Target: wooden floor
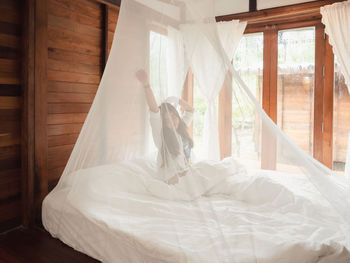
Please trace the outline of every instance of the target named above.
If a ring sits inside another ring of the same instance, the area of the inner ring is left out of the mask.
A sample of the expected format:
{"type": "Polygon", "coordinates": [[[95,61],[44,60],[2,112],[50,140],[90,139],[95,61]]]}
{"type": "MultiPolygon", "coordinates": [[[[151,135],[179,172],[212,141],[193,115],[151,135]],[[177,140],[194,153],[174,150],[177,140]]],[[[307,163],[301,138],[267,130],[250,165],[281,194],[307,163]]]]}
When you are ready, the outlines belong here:
{"type": "Polygon", "coordinates": [[[60,241],[51,237],[47,232],[38,228],[26,230],[19,229],[0,235],[0,263],[74,263],[94,263],[99,262],[83,254],[78,252],[64,244],[60,241]]]}

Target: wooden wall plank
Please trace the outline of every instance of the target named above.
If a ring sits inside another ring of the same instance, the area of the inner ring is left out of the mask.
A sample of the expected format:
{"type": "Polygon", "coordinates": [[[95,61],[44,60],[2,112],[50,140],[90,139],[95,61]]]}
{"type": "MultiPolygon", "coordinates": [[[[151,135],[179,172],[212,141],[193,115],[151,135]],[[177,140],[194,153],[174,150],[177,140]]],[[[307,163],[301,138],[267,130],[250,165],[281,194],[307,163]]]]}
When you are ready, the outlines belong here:
{"type": "Polygon", "coordinates": [[[99,76],[101,71],[99,66],[97,65],[89,65],[78,63],[68,63],[64,61],[56,60],[50,60],[49,58],[48,69],[54,71],[59,71],[66,72],[79,73],[95,75],[99,76]]]}
{"type": "MultiPolygon", "coordinates": [[[[1,22],[5,22],[9,23],[20,24],[20,14],[18,11],[18,10],[9,9],[7,6],[0,6],[0,15],[1,13],[0,20],[1,22]]],[[[17,1],[7,1],[7,3],[15,2],[17,1]]]]}
{"type": "Polygon", "coordinates": [[[79,34],[85,35],[96,38],[98,39],[101,35],[101,29],[93,26],[80,23],[77,21],[73,20],[63,17],[61,17],[49,14],[48,21],[48,25],[53,28],[62,29],[74,32],[74,33],[79,34]]]}
{"type": "Polygon", "coordinates": [[[101,65],[101,59],[99,55],[93,55],[78,53],[71,51],[67,50],[63,50],[50,47],[48,48],[49,54],[49,58],[52,59],[68,62],[73,63],[79,63],[89,65],[101,65]]]}
{"type": "Polygon", "coordinates": [[[94,84],[98,85],[100,81],[101,76],[97,75],[87,74],[83,74],[71,72],[67,72],[59,71],[48,70],[47,73],[47,77],[49,81],[60,81],[64,80],[68,82],[94,84]]]}
{"type": "Polygon", "coordinates": [[[101,28],[101,22],[97,19],[93,17],[86,16],[84,13],[80,12],[76,12],[72,10],[64,8],[58,3],[54,1],[50,0],[49,2],[48,0],[48,10],[49,14],[54,15],[58,17],[62,17],[70,20],[78,22],[85,25],[91,26],[97,28],[101,28]]]}
{"type": "Polygon", "coordinates": [[[48,95],[47,102],[50,103],[92,103],[92,102],[94,98],[95,94],[85,93],[54,93],[50,92],[48,95]]]}
{"type": "Polygon", "coordinates": [[[21,105],[21,98],[19,97],[5,96],[1,96],[0,99],[0,110],[9,110],[20,109],[21,105]]]}
{"type": "Polygon", "coordinates": [[[1,33],[0,34],[0,46],[6,47],[19,48],[20,44],[20,37],[18,36],[12,35],[1,33]]]}
{"type": "Polygon", "coordinates": [[[77,124],[72,124],[48,125],[48,135],[51,136],[69,134],[74,134],[79,133],[83,125],[84,124],[81,123],[77,124]]]}
{"type": "Polygon", "coordinates": [[[59,5],[76,13],[85,14],[83,15],[88,16],[96,19],[100,19],[102,16],[101,12],[99,12],[99,6],[101,6],[97,3],[93,4],[93,5],[87,1],[81,1],[77,0],[73,1],[69,0],[50,0],[50,1],[58,4],[59,5]]]}
{"type": "Polygon", "coordinates": [[[63,124],[78,123],[82,123],[84,122],[87,115],[87,113],[71,113],[69,114],[49,114],[48,117],[48,122],[47,122],[49,125],[54,124],[63,124]]]}
{"type": "Polygon", "coordinates": [[[17,129],[10,133],[0,133],[0,147],[10,146],[15,145],[19,145],[21,142],[21,134],[20,134],[17,130],[17,129]]]}
{"type": "Polygon", "coordinates": [[[73,149],[74,145],[62,145],[58,146],[52,147],[49,148],[48,157],[48,166],[50,170],[56,168],[60,167],[65,166],[71,153],[73,149]]]}
{"type": "Polygon", "coordinates": [[[76,133],[74,134],[66,134],[54,136],[49,136],[48,146],[50,147],[66,145],[71,145],[75,143],[79,135],[80,134],[76,133]]]}
{"type": "Polygon", "coordinates": [[[8,59],[0,59],[0,72],[9,73],[18,73],[20,70],[20,62],[18,60],[8,59]]]}
{"type": "Polygon", "coordinates": [[[16,197],[18,198],[8,200],[6,203],[2,204],[0,204],[0,222],[5,222],[12,219],[17,218],[21,216],[21,202],[20,197],[16,197]]]}
{"type": "Polygon", "coordinates": [[[21,96],[22,92],[21,85],[15,84],[0,84],[0,96],[7,96],[14,97],[21,96]]]}
{"type": "Polygon", "coordinates": [[[49,92],[62,93],[84,93],[95,94],[97,90],[98,86],[94,84],[79,83],[60,81],[49,81],[48,84],[48,90],[49,92]]]}
{"type": "Polygon", "coordinates": [[[53,180],[55,185],[57,183],[57,179],[59,179],[62,174],[65,167],[66,166],[62,166],[60,167],[54,168],[50,170],[49,171],[49,182],[50,180],[52,184],[53,180]]]}
{"type": "Polygon", "coordinates": [[[48,106],[48,112],[49,114],[68,113],[88,113],[89,109],[90,109],[91,105],[90,103],[50,103],[48,106]]]}

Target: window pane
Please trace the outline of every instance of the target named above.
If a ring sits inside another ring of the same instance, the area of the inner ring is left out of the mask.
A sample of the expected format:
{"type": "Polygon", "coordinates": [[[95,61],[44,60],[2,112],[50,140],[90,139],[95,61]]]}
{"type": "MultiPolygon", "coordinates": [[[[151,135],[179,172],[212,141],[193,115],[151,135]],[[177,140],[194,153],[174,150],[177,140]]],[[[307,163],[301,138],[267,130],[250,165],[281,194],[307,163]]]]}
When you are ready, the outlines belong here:
{"type": "Polygon", "coordinates": [[[333,129],[333,170],[344,172],[348,143],[348,135],[350,131],[350,97],[347,86],[346,86],[344,77],[340,70],[338,62],[335,57],[334,76],[334,96],[333,129]]]}
{"type": "Polygon", "coordinates": [[[308,153],[312,154],[313,150],[313,126],[314,114],[313,110],[314,90],[315,43],[315,27],[303,28],[279,31],[278,36],[278,72],[277,95],[277,125],[295,142],[308,153]]]}
{"type": "MultiPolygon", "coordinates": [[[[233,83],[232,110],[232,123],[233,127],[232,132],[232,155],[241,158],[256,159],[258,158],[257,154],[260,143],[259,131],[253,131],[258,127],[255,123],[255,109],[251,107],[245,107],[245,105],[241,105],[245,98],[241,98],[240,92],[236,92],[238,88],[236,83],[233,83]]],[[[256,34],[248,34],[243,36],[236,51],[233,61],[233,66],[238,72],[242,79],[259,102],[261,103],[262,99],[263,71],[263,33],[258,33],[256,34]]]]}
{"type": "MultiPolygon", "coordinates": [[[[193,128],[194,154],[193,158],[198,160],[207,158],[206,154],[207,152],[204,140],[203,142],[205,119],[205,114],[208,106],[206,98],[202,94],[200,90],[199,83],[194,74],[194,79],[193,84],[194,82],[193,99],[193,106],[195,110],[193,118],[193,128]]],[[[218,118],[218,99],[214,101],[217,116],[218,118]]]]}
{"type": "Polygon", "coordinates": [[[149,72],[150,84],[154,92],[154,94],[159,104],[162,98],[166,98],[166,94],[162,94],[166,88],[160,88],[167,86],[167,51],[168,41],[167,36],[161,34],[150,30],[150,44],[149,42],[150,48],[150,68],[149,72]]]}
{"type": "Polygon", "coordinates": [[[199,90],[198,83],[194,77],[194,106],[195,109],[193,121],[193,139],[196,144],[196,149],[200,146],[197,144],[201,143],[203,137],[204,119],[205,113],[207,108],[207,104],[205,99],[199,90]]]}

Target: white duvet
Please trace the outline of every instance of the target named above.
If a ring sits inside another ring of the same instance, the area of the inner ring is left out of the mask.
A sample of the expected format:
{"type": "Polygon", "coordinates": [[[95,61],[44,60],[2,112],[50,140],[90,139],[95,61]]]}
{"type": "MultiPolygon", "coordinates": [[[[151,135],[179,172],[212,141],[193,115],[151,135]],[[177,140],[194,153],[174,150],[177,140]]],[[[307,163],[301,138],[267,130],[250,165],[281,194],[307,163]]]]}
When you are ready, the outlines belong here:
{"type": "MultiPolygon", "coordinates": [[[[350,255],[344,246],[345,238],[341,229],[342,222],[326,201],[318,192],[303,176],[265,171],[246,171],[237,163],[231,160],[219,163],[209,162],[196,164],[196,172],[181,178],[179,184],[171,186],[158,180],[155,165],[146,161],[139,160],[120,164],[97,167],[79,171],[71,175],[64,188],[68,191],[61,211],[63,215],[58,224],[73,224],[64,218],[64,213],[73,207],[87,220],[99,229],[99,233],[91,233],[92,236],[86,236],[87,230],[79,232],[79,225],[69,228],[76,230],[67,231],[66,235],[75,235],[69,243],[80,242],[79,250],[96,257],[104,262],[187,262],[191,263],[260,262],[350,262],[350,255]]],[[[51,225],[47,216],[43,220],[45,225],[51,225]]]]}

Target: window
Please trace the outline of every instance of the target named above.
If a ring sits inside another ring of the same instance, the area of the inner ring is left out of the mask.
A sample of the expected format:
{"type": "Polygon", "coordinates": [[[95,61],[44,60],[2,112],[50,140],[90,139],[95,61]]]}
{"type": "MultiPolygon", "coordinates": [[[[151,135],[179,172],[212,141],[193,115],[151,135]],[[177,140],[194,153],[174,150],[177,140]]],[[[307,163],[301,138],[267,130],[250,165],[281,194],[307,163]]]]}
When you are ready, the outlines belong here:
{"type": "MultiPolygon", "coordinates": [[[[203,139],[204,133],[204,127],[205,115],[207,108],[207,101],[200,91],[198,82],[194,75],[193,86],[193,105],[195,109],[193,121],[193,140],[195,145],[194,152],[196,158],[201,159],[206,158],[206,151],[203,139]]],[[[215,103],[216,114],[218,114],[218,100],[216,100],[215,103]]]]}
{"type": "Polygon", "coordinates": [[[278,31],[278,61],[277,94],[277,125],[295,142],[305,151],[311,154],[313,153],[313,141],[314,107],[313,103],[314,99],[315,52],[315,27],[301,28],[284,30],[278,31]]]}
{"type": "Polygon", "coordinates": [[[154,92],[155,96],[158,101],[162,98],[166,97],[166,94],[162,94],[160,93],[167,89],[163,89],[159,88],[166,86],[168,82],[167,77],[168,76],[167,69],[167,52],[168,40],[167,36],[150,30],[149,44],[150,46],[149,50],[150,54],[150,58],[149,67],[150,67],[149,74],[150,74],[149,78],[150,84],[154,92]]]}
{"type": "Polygon", "coordinates": [[[194,77],[193,101],[193,104],[195,108],[196,109],[194,113],[193,124],[193,138],[196,148],[197,152],[201,153],[201,147],[200,143],[202,142],[203,135],[204,117],[207,107],[207,103],[205,99],[202,95],[199,90],[198,83],[194,77]]]}
{"type": "MultiPolygon", "coordinates": [[[[304,150],[329,167],[337,171],[344,171],[350,125],[350,97],[336,61],[333,72],[333,56],[332,49],[324,32],[324,27],[319,20],[299,21],[290,19],[290,21],[266,25],[252,23],[246,30],[247,34],[243,38],[237,50],[233,64],[242,78],[248,85],[269,116],[290,138],[304,150]],[[249,68],[254,64],[256,70],[249,68]],[[332,83],[333,79],[334,73],[334,88],[332,83]]],[[[253,122],[254,112],[243,113],[251,118],[243,118],[239,112],[237,106],[233,86],[232,95],[232,131],[232,138],[227,139],[221,135],[221,145],[226,145],[229,140],[231,146],[228,152],[224,146],[220,148],[226,152],[222,157],[231,155],[242,158],[254,156],[256,147],[262,147],[261,165],[267,169],[275,169],[276,160],[263,161],[264,151],[264,141],[259,138],[249,138],[243,139],[245,132],[252,134],[253,122]],[[242,140],[237,140],[238,136],[242,140]]],[[[227,113],[221,111],[218,119],[227,119],[227,113]]],[[[228,134],[223,120],[221,126],[222,134],[228,134]]],[[[219,109],[225,109],[227,102],[223,99],[219,101],[225,105],[219,109]]],[[[277,156],[279,149],[275,149],[275,155],[277,156]]]]}
{"type": "MultiPolygon", "coordinates": [[[[263,72],[263,33],[256,33],[254,34],[248,34],[243,36],[236,51],[233,61],[233,65],[243,80],[247,85],[252,93],[261,104],[262,98],[263,72]]],[[[239,98],[239,94],[235,94],[235,83],[233,83],[232,92],[232,152],[232,156],[243,158],[257,159],[256,153],[259,152],[255,149],[260,147],[260,138],[250,138],[254,134],[260,134],[253,131],[256,127],[254,124],[255,120],[255,111],[241,105],[242,98],[239,98]],[[245,109],[245,113],[241,111],[245,109]]]]}

